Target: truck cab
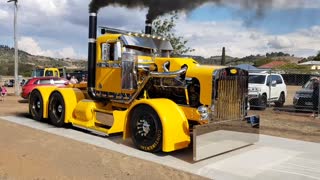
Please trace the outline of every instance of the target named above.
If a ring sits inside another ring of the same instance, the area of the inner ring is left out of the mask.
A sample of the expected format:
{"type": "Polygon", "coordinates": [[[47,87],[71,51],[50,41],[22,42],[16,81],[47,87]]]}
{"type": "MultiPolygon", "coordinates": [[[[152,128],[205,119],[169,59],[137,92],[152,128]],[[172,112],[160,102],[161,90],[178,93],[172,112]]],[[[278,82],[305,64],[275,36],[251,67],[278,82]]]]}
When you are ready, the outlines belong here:
{"type": "Polygon", "coordinates": [[[36,69],[32,71],[32,77],[45,77],[49,76],[58,77],[62,77],[66,78],[66,71],[65,67],[62,68],[58,68],[49,67],[45,68],[36,68],[36,69]]]}

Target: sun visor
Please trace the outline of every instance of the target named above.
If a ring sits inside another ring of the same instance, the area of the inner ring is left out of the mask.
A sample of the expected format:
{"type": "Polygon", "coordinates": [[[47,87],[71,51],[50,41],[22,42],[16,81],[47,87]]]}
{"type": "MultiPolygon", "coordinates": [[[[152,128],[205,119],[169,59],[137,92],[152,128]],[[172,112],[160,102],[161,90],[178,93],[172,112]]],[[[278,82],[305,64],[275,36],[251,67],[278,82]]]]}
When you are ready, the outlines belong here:
{"type": "Polygon", "coordinates": [[[154,39],[154,42],[158,49],[163,50],[167,50],[172,51],[173,49],[173,48],[170,42],[166,40],[164,40],[154,39]]]}
{"type": "Polygon", "coordinates": [[[157,47],[154,42],[153,39],[150,38],[138,37],[124,35],[123,34],[120,38],[126,46],[134,46],[143,48],[152,49],[157,49],[157,47]]]}

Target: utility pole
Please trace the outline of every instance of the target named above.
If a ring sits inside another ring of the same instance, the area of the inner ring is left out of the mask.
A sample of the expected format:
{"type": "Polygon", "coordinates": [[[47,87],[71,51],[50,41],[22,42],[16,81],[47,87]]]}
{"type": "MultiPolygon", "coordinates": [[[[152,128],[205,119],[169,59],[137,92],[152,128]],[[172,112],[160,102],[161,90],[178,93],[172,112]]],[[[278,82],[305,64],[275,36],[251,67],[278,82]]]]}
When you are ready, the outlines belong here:
{"type": "Polygon", "coordinates": [[[18,0],[9,0],[8,3],[10,2],[14,2],[14,45],[15,49],[14,62],[14,71],[15,87],[15,95],[17,96],[19,95],[19,91],[20,87],[18,76],[18,51],[17,34],[17,17],[18,5],[17,7],[18,0]]]}
{"type": "Polygon", "coordinates": [[[221,65],[225,65],[226,62],[224,61],[226,61],[225,48],[224,46],[222,49],[221,65]]]}

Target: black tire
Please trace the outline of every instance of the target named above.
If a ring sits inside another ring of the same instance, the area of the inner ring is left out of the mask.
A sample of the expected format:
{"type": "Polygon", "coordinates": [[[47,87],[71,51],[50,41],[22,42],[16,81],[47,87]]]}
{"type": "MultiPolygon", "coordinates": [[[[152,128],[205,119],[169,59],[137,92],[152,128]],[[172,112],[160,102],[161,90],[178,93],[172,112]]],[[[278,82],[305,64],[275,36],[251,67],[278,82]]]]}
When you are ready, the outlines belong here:
{"type": "Polygon", "coordinates": [[[31,92],[29,100],[29,112],[33,119],[37,120],[38,121],[42,121],[43,119],[43,100],[41,95],[39,91],[37,90],[35,90],[31,92]]]}
{"type": "Polygon", "coordinates": [[[258,106],[260,110],[265,110],[267,106],[267,96],[264,94],[263,94],[260,99],[259,104],[259,106],[258,106]]]}
{"type": "Polygon", "coordinates": [[[138,149],[149,152],[157,152],[161,150],[162,148],[162,133],[163,135],[162,125],[159,117],[154,109],[147,105],[139,105],[132,112],[129,124],[130,125],[131,137],[133,142],[138,149]]]}
{"type": "Polygon", "coordinates": [[[50,97],[49,100],[49,115],[50,121],[54,126],[59,127],[63,127],[65,124],[64,120],[65,118],[65,104],[64,100],[62,96],[59,92],[53,92],[50,97]]]}
{"type": "Polygon", "coordinates": [[[278,107],[283,107],[283,106],[285,102],[285,97],[284,93],[281,93],[279,98],[278,101],[275,102],[275,106],[278,107]]]}

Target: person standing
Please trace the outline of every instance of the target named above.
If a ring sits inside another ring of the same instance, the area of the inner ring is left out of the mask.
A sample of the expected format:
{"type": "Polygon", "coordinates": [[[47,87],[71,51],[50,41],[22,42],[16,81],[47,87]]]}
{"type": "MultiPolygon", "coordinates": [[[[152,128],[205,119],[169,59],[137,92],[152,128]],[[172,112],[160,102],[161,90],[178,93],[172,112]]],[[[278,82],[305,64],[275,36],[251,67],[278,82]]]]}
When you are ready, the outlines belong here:
{"type": "Polygon", "coordinates": [[[320,83],[319,82],[319,78],[315,78],[313,81],[313,91],[312,95],[313,107],[313,112],[311,116],[314,117],[315,117],[318,111],[319,99],[319,87],[320,83]]]}
{"type": "Polygon", "coordinates": [[[1,100],[4,101],[4,98],[7,94],[7,90],[4,85],[2,85],[1,90],[1,100]]]}
{"type": "Polygon", "coordinates": [[[70,83],[73,84],[77,84],[78,82],[78,80],[74,77],[76,76],[72,76],[70,80],[70,83]]]}

